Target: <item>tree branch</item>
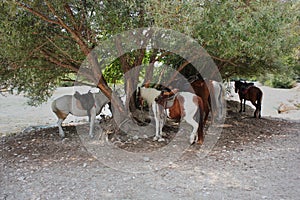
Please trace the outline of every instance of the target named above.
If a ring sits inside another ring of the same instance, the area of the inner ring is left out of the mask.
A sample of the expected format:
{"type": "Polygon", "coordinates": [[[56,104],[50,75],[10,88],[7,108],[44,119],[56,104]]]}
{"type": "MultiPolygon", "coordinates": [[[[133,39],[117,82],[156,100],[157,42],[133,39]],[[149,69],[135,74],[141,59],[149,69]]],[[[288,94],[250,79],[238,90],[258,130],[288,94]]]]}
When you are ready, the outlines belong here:
{"type": "Polygon", "coordinates": [[[61,24],[57,21],[49,19],[48,17],[37,11],[36,11],[24,4],[16,1],[16,4],[28,11],[44,20],[44,21],[54,24],[59,25],[61,24]]]}
{"type": "Polygon", "coordinates": [[[211,57],[212,58],[219,61],[228,63],[234,66],[239,66],[233,62],[232,63],[232,59],[228,60],[224,59],[214,56],[210,55],[211,57]]]}
{"type": "Polygon", "coordinates": [[[52,57],[51,53],[44,49],[41,49],[40,51],[43,56],[52,63],[67,69],[69,69],[75,72],[78,72],[79,70],[80,69],[70,64],[66,64],[61,61],[53,56],[52,57]]]}
{"type": "Polygon", "coordinates": [[[73,26],[75,30],[79,30],[77,24],[73,13],[69,5],[66,3],[64,6],[64,8],[71,20],[73,26]]]}
{"type": "Polygon", "coordinates": [[[88,47],[84,40],[82,38],[80,34],[78,34],[78,32],[74,30],[65,23],[58,15],[53,7],[49,2],[50,1],[46,0],[45,1],[47,5],[47,6],[53,15],[55,15],[60,25],[68,31],[79,45],[81,49],[85,55],[88,55],[91,51],[88,47]]]}
{"type": "Polygon", "coordinates": [[[67,57],[68,57],[69,60],[74,63],[78,63],[79,65],[83,62],[75,60],[65,51],[61,48],[55,44],[55,42],[48,37],[46,37],[49,42],[56,48],[61,52],[67,57]]]}

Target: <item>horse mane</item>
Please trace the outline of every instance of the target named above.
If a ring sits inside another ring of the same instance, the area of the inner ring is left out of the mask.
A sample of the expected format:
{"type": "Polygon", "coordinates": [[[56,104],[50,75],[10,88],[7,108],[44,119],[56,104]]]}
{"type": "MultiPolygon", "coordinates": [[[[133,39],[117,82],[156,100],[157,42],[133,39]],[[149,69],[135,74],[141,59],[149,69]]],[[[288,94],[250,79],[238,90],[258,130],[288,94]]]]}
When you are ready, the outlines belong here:
{"type": "Polygon", "coordinates": [[[83,108],[83,109],[87,110],[87,114],[90,120],[91,113],[90,115],[90,111],[95,104],[95,101],[93,93],[90,90],[88,93],[82,94],[80,94],[77,90],[74,95],[74,97],[80,101],[81,105],[83,108]]]}
{"type": "Polygon", "coordinates": [[[143,86],[140,87],[148,88],[152,88],[162,91],[166,91],[170,92],[171,90],[170,88],[161,84],[156,83],[152,83],[148,82],[141,85],[143,86]]]}

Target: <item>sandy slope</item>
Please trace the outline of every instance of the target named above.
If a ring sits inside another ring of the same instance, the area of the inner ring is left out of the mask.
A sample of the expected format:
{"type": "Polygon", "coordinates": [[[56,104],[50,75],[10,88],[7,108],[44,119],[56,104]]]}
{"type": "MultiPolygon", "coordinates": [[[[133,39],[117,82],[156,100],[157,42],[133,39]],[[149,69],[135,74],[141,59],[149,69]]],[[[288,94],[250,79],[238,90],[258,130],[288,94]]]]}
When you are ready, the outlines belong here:
{"type": "MultiPolygon", "coordinates": [[[[5,135],[9,133],[16,133],[21,131],[31,126],[48,126],[55,125],[56,121],[56,116],[52,113],[51,108],[51,102],[56,98],[65,94],[74,94],[74,87],[70,87],[68,88],[58,88],[54,93],[52,97],[45,103],[40,106],[36,107],[31,107],[26,104],[26,99],[21,95],[5,95],[7,96],[0,95],[0,134],[5,135]]],[[[263,100],[262,113],[263,116],[268,116],[287,119],[300,120],[300,110],[296,110],[281,114],[278,114],[277,109],[280,103],[291,104],[300,104],[300,84],[296,87],[292,89],[276,89],[260,85],[256,83],[262,90],[264,94],[263,100]]],[[[65,123],[76,122],[86,118],[77,118],[70,115],[66,120],[65,123]]],[[[78,88],[79,87],[75,88],[81,92],[86,92],[90,89],[88,87],[78,88]]],[[[232,91],[233,97],[228,97],[228,99],[234,100],[238,100],[238,96],[232,91]]]]}
{"type": "MultiPolygon", "coordinates": [[[[295,87],[291,89],[280,89],[263,86],[259,83],[255,83],[256,86],[260,88],[263,92],[262,112],[262,116],[268,116],[272,117],[279,118],[294,120],[300,120],[300,109],[298,110],[290,110],[290,111],[279,114],[277,110],[281,103],[288,105],[300,104],[300,84],[299,84],[295,87]]],[[[233,100],[239,101],[239,98],[237,94],[236,94],[233,89],[231,93],[233,96],[229,97],[227,96],[228,99],[233,100]]],[[[247,101],[247,104],[252,106],[253,107],[249,101],[247,101]]],[[[234,88],[233,84],[232,85],[234,88]]]]}

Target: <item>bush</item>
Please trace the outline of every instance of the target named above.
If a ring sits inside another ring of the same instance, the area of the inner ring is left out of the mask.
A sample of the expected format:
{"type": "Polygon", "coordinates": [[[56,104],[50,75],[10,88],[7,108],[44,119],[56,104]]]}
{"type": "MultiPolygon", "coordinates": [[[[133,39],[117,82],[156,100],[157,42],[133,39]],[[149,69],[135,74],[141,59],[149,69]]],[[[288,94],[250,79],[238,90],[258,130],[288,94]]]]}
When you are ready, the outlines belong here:
{"type": "Polygon", "coordinates": [[[295,86],[296,84],[296,80],[295,82],[293,74],[289,73],[284,73],[280,74],[270,74],[262,75],[259,79],[260,82],[264,85],[266,85],[275,88],[291,88],[295,86]]]}

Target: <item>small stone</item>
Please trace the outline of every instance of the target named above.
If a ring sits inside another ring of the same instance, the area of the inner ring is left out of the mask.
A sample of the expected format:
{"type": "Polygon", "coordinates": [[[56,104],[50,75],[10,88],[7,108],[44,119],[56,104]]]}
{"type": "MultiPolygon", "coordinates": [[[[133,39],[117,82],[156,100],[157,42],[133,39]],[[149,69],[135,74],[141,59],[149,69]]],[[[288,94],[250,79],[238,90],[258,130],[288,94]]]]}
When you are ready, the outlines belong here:
{"type": "Polygon", "coordinates": [[[65,143],[69,141],[69,139],[68,138],[64,138],[62,141],[62,143],[65,143]]]}
{"type": "Polygon", "coordinates": [[[150,158],[149,157],[145,157],[142,159],[146,162],[149,162],[150,160],[150,158]]]}
{"type": "Polygon", "coordinates": [[[132,139],[134,140],[138,140],[139,138],[136,134],[132,139]]]}
{"type": "Polygon", "coordinates": [[[26,177],[22,176],[17,178],[18,181],[22,181],[26,179],[26,177]]]}

